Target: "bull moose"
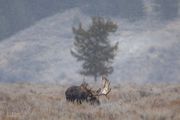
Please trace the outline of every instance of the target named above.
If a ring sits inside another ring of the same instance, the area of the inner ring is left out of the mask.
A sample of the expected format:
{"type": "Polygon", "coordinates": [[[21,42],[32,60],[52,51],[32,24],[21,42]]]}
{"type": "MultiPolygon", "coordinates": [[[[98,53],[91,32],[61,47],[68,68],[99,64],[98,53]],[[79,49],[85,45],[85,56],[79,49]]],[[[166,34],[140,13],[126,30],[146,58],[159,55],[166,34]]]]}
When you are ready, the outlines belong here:
{"type": "Polygon", "coordinates": [[[104,87],[97,89],[99,90],[92,90],[86,82],[84,82],[79,86],[72,86],[67,89],[65,93],[66,99],[68,101],[72,102],[76,102],[80,104],[84,101],[89,102],[91,104],[95,104],[99,105],[100,104],[99,97],[100,96],[104,95],[105,96],[108,98],[107,96],[110,92],[111,91],[110,84],[109,80],[106,77],[102,76],[103,86],[104,87]]]}

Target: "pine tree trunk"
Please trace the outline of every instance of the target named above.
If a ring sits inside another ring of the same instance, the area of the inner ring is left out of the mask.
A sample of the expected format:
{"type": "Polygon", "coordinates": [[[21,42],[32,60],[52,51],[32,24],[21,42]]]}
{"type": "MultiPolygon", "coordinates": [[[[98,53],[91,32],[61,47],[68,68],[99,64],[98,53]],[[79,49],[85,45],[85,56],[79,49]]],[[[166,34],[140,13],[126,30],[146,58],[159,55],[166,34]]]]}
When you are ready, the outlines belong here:
{"type": "Polygon", "coordinates": [[[97,82],[97,75],[94,75],[94,81],[97,82]]]}

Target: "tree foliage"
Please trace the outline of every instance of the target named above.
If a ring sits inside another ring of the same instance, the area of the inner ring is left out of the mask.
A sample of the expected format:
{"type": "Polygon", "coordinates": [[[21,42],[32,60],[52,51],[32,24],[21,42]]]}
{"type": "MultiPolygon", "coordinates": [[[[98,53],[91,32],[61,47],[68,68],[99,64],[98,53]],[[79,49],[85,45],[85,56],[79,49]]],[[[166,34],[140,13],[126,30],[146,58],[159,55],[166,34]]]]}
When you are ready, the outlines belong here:
{"type": "Polygon", "coordinates": [[[118,43],[117,43],[114,45],[111,44],[108,38],[109,34],[112,33],[116,32],[117,28],[118,28],[117,24],[116,24],[110,20],[105,20],[104,18],[100,17],[92,17],[92,23],[87,29],[83,28],[81,22],[77,28],[73,27],[72,29],[74,34],[74,40],[75,38],[74,44],[74,48],[75,49],[71,50],[71,53],[77,60],[82,62],[82,69],[80,72],[80,74],[87,76],[94,76],[95,81],[96,81],[98,76],[103,75],[107,75],[113,72],[113,68],[111,65],[112,62],[115,56],[115,52],[117,51],[118,47],[118,43]]]}

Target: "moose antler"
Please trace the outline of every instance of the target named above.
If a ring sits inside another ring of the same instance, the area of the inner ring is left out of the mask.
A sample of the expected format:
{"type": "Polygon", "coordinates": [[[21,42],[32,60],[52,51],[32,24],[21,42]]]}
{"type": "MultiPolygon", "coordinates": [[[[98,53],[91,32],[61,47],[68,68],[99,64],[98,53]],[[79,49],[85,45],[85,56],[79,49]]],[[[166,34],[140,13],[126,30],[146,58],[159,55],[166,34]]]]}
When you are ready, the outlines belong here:
{"type": "Polygon", "coordinates": [[[81,89],[87,91],[91,91],[91,87],[90,89],[89,84],[84,81],[83,81],[80,86],[81,89]]]}
{"type": "Polygon", "coordinates": [[[99,96],[101,95],[105,95],[108,99],[107,95],[110,93],[111,90],[110,85],[110,81],[104,76],[102,76],[103,87],[102,88],[100,92],[99,96]]]}
{"type": "Polygon", "coordinates": [[[83,80],[82,84],[80,85],[81,89],[86,91],[94,95],[95,96],[103,96],[103,94],[106,98],[110,99],[108,98],[108,94],[109,94],[111,90],[110,85],[110,81],[104,76],[102,76],[102,84],[103,84],[102,88],[97,89],[99,90],[94,90],[87,84],[89,83],[87,83],[83,80]]]}

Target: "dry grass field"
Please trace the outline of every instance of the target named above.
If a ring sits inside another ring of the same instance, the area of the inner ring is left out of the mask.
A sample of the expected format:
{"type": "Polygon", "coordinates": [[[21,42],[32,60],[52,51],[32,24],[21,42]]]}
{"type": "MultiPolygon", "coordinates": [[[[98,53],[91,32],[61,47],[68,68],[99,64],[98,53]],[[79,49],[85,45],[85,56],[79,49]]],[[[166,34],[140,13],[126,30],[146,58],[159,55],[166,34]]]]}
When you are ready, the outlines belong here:
{"type": "Polygon", "coordinates": [[[81,105],[66,102],[64,92],[68,86],[57,85],[35,84],[10,84],[0,83],[0,120],[180,120],[180,84],[158,84],[154,85],[150,84],[142,85],[131,84],[123,85],[117,85],[112,87],[112,91],[109,95],[110,99],[108,100],[104,97],[100,97],[101,105],[97,106],[93,106],[88,104],[89,103],[84,103],[81,105]]]}

